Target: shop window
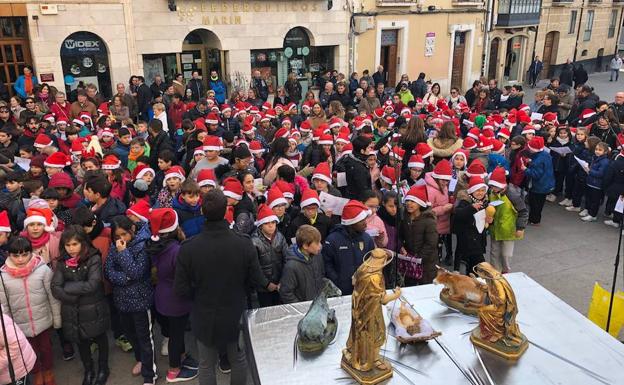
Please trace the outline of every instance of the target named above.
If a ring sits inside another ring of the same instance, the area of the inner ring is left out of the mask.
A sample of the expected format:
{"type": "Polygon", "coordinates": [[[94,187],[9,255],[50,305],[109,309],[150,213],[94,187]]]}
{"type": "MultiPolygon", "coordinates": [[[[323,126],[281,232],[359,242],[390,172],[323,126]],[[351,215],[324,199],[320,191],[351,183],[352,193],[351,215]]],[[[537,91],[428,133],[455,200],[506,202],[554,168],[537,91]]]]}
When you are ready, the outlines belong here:
{"type": "Polygon", "coordinates": [[[75,89],[81,80],[85,85],[91,83],[95,84],[101,94],[106,97],[112,96],[111,81],[107,47],[102,39],[97,35],[90,32],[82,31],[69,35],[62,43],[60,49],[60,53],[66,89],[68,93],[75,89]]]}

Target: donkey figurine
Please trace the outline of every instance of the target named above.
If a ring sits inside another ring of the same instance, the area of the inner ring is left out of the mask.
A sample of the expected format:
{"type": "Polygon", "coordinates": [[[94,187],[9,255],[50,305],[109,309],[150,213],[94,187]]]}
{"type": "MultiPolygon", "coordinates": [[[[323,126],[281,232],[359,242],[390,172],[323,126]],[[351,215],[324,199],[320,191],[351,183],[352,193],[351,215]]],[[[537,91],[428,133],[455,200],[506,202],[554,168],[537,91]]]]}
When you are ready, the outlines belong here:
{"type": "Polygon", "coordinates": [[[338,322],[335,315],[335,310],[329,308],[327,301],[327,297],[338,296],[342,294],[339,288],[335,286],[331,280],[324,278],[325,285],[313,301],[305,316],[298,322],[298,332],[297,345],[302,352],[314,352],[322,350],[333,340],[337,331],[337,326],[338,322]]]}

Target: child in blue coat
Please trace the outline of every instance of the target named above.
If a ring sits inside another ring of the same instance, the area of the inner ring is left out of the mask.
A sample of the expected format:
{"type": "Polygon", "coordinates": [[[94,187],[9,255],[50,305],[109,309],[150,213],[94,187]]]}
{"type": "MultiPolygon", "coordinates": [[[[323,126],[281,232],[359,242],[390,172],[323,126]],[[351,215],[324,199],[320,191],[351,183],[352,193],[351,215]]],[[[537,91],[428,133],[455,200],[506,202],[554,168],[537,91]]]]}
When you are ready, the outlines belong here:
{"type": "Polygon", "coordinates": [[[204,217],[201,213],[201,207],[200,188],[198,184],[191,179],[187,179],[182,185],[180,193],[175,197],[172,203],[172,207],[176,212],[179,218],[180,225],[186,237],[189,238],[199,233],[201,230],[205,221],[204,217]]]}
{"type": "Polygon", "coordinates": [[[590,164],[586,170],[588,174],[587,179],[587,183],[586,196],[585,194],[587,215],[582,217],[581,220],[588,222],[596,221],[598,210],[601,204],[604,195],[603,184],[603,178],[604,178],[610,162],[608,157],[609,147],[607,143],[603,142],[599,142],[594,149],[594,155],[590,164]]]}
{"type": "Polygon", "coordinates": [[[553,191],[555,184],[554,174],[552,160],[549,154],[544,151],[544,139],[540,136],[535,136],[529,142],[527,146],[530,152],[530,159],[528,166],[523,163],[522,168],[524,171],[525,177],[530,178],[530,186],[528,200],[530,209],[529,214],[529,223],[535,225],[539,225],[541,221],[541,215],[546,198],[549,193],[553,191]]]}

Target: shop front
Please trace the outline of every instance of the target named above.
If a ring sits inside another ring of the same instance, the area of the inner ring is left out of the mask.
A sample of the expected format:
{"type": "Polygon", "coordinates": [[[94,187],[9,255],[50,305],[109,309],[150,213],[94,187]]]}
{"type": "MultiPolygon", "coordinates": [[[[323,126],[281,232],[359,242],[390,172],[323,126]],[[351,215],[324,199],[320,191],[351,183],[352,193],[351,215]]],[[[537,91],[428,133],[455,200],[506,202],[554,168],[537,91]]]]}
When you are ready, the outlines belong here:
{"type": "Polygon", "coordinates": [[[107,47],[102,39],[94,33],[83,31],[70,34],[61,44],[60,51],[65,87],[66,92],[69,93],[78,86],[81,81],[84,85],[91,84],[95,84],[101,94],[106,97],[112,96],[112,89],[107,47]]]}

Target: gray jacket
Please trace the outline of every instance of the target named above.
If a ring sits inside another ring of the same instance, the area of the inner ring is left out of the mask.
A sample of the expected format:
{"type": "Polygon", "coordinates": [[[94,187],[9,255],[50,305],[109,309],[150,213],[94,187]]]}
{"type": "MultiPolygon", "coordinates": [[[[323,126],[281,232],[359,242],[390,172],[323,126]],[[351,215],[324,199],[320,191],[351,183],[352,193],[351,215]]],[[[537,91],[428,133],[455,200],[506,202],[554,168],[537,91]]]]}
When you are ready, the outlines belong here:
{"type": "Polygon", "coordinates": [[[288,245],[284,236],[277,230],[272,240],[267,239],[261,232],[260,229],[256,229],[252,235],[252,242],[257,251],[260,267],[264,275],[270,282],[277,283],[280,281],[284,264],[284,260],[288,245]]]}
{"type": "Polygon", "coordinates": [[[296,244],[287,249],[286,260],[279,290],[281,300],[285,303],[292,303],[313,300],[324,286],[323,279],[325,275],[323,258],[321,254],[313,256],[311,259],[306,259],[298,249],[296,244]]]}
{"type": "Polygon", "coordinates": [[[39,256],[33,255],[38,261],[30,274],[22,278],[12,276],[9,272],[6,264],[0,268],[0,273],[6,285],[0,285],[0,301],[4,313],[10,316],[9,305],[13,320],[27,337],[33,337],[52,327],[61,328],[61,319],[60,302],[52,294],[50,285],[53,275],[52,270],[43,262],[39,256]]]}

